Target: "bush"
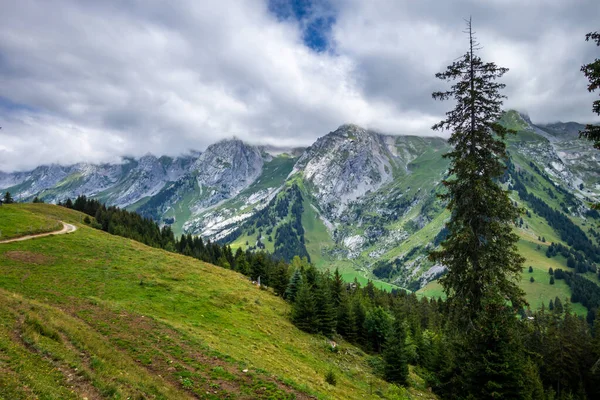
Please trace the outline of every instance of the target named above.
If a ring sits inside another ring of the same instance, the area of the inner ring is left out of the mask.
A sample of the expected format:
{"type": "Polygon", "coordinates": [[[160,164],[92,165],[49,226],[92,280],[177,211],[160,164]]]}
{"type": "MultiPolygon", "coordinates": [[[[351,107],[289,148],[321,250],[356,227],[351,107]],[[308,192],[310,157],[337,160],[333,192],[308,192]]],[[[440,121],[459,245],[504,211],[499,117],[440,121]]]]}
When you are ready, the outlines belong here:
{"type": "Polygon", "coordinates": [[[84,223],[88,225],[92,222],[91,221],[89,217],[89,216],[86,215],[84,219],[83,220],[84,223]]]}
{"type": "Polygon", "coordinates": [[[334,386],[337,384],[337,379],[335,374],[332,369],[329,369],[325,375],[325,382],[326,382],[331,385],[334,386]]]}

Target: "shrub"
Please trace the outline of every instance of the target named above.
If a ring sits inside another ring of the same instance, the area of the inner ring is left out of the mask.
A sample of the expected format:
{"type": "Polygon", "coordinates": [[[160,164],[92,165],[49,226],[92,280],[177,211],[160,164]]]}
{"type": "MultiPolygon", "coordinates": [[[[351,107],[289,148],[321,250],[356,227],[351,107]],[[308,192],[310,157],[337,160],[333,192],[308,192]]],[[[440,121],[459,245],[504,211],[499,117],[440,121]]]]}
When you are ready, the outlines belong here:
{"type": "Polygon", "coordinates": [[[329,369],[325,375],[325,381],[329,384],[333,386],[335,386],[337,383],[337,379],[335,374],[332,369],[329,369]]]}

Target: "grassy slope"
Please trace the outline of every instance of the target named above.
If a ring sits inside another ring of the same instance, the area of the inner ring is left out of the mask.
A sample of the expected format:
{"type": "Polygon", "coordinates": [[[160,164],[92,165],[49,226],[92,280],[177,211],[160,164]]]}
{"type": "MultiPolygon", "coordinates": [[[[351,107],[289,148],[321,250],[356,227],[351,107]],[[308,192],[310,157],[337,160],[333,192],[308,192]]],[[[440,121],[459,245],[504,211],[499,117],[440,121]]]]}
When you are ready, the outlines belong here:
{"type": "Polygon", "coordinates": [[[0,207],[0,240],[8,239],[27,235],[60,230],[62,226],[59,222],[54,219],[41,215],[33,213],[23,208],[23,206],[15,204],[5,204],[0,207]]]}
{"type": "MultiPolygon", "coordinates": [[[[118,394],[123,398],[148,393],[160,398],[183,398],[195,395],[207,398],[283,398],[292,394],[302,399],[306,392],[316,394],[321,398],[366,398],[370,384],[386,393],[388,386],[370,374],[366,356],[359,350],[342,342],[338,353],[331,353],[324,338],[308,335],[296,329],[288,320],[289,306],[280,299],[253,286],[241,275],[182,256],[147,247],[135,242],[79,225],[79,230],[71,234],[0,245],[0,398],[27,398],[36,396],[49,398],[108,397],[118,394]],[[338,376],[338,386],[326,385],[323,376],[330,367],[338,376]]],[[[16,207],[23,215],[32,212],[74,223],[82,219],[79,213],[49,205],[29,205],[16,207]]],[[[422,398],[432,397],[425,392],[419,392],[422,398]]],[[[4,229],[4,219],[0,219],[0,229],[4,229]]]]}

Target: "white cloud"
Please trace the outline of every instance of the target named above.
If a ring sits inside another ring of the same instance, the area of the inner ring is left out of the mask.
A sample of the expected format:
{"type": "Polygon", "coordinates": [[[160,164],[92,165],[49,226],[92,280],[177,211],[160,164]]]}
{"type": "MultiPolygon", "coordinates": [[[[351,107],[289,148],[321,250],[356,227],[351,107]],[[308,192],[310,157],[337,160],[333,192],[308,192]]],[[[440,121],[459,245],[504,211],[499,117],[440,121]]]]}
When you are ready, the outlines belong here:
{"type": "Polygon", "coordinates": [[[441,117],[448,105],[433,102],[429,93],[443,85],[432,76],[465,51],[462,17],[472,14],[487,58],[512,69],[506,76],[508,105],[529,111],[534,121],[594,118],[590,110],[594,95],[588,94],[579,66],[598,53],[596,47],[583,41],[583,33],[594,28],[600,12],[594,1],[577,0],[579,8],[566,1],[534,2],[518,5],[511,1],[473,2],[370,0],[331,0],[337,21],[332,29],[332,51],[316,53],[302,43],[301,23],[277,20],[264,2],[248,0],[192,1],[66,1],[23,0],[4,4],[0,19],[0,159],[0,170],[28,169],[40,163],[115,160],[121,155],[162,154],[176,155],[234,135],[247,141],[304,146],[341,124],[351,122],[392,133],[434,134],[428,128],[441,117]]]}

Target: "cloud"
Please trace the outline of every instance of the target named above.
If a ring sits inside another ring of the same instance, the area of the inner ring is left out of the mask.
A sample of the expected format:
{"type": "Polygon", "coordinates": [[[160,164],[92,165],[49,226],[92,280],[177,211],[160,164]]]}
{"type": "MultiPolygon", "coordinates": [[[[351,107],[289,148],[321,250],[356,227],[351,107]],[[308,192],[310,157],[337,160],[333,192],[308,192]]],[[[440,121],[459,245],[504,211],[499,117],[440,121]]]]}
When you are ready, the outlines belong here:
{"type": "Polygon", "coordinates": [[[0,135],[0,170],[29,169],[41,163],[108,162],[125,155],[160,154],[177,155],[234,135],[250,142],[295,146],[307,145],[343,123],[351,122],[394,134],[434,134],[429,128],[450,105],[431,101],[430,93],[444,85],[432,76],[466,51],[463,17],[472,15],[485,58],[512,69],[506,76],[508,105],[529,112],[534,121],[592,120],[591,105],[595,95],[587,93],[579,66],[594,59],[598,49],[582,40],[584,33],[594,29],[600,13],[595,0],[557,1],[463,1],[335,0],[307,1],[300,11],[291,7],[284,14],[285,0],[158,1],[154,0],[108,1],[24,0],[6,3],[0,16],[0,135]]]}

